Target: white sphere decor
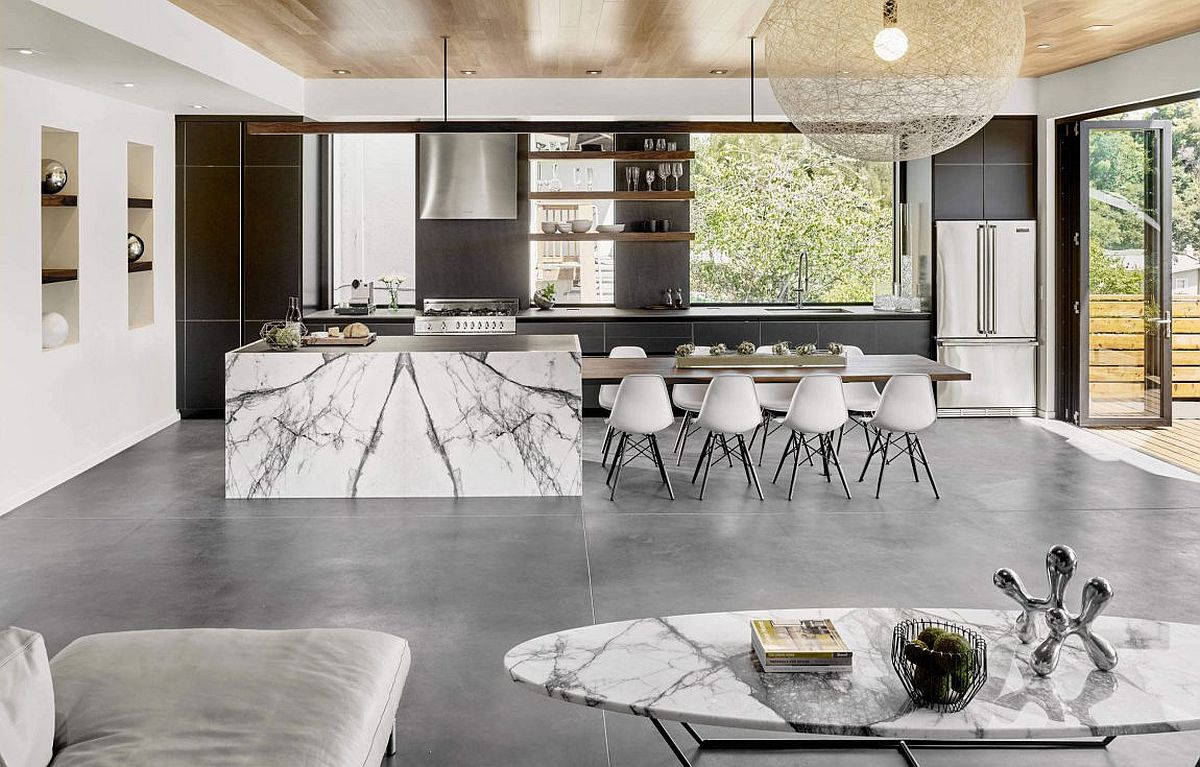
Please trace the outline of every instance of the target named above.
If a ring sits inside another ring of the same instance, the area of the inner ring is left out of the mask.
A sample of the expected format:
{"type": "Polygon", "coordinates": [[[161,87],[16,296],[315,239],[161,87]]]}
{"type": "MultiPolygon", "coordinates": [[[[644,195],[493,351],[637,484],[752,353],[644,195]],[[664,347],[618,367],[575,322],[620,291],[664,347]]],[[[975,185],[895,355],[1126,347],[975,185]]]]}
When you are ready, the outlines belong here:
{"type": "Polygon", "coordinates": [[[997,112],[1019,71],[1025,45],[1025,21],[1021,0],[774,0],[762,22],[768,78],[777,100],[790,121],[814,141],[842,155],[870,161],[900,161],[930,156],[958,144],[980,129],[997,112]]]}
{"type": "Polygon", "coordinates": [[[42,315],[42,349],[52,349],[62,345],[68,337],[70,328],[67,319],[62,315],[56,312],[49,312],[42,315]]]}

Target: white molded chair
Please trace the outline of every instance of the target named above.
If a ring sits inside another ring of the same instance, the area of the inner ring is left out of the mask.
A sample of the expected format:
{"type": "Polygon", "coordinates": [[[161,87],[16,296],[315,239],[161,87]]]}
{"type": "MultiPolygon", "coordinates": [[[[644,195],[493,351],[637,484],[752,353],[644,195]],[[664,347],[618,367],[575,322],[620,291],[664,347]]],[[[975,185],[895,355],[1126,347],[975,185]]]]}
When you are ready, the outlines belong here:
{"type": "MultiPolygon", "coordinates": [[[[776,421],[776,417],[787,413],[797,387],[796,383],[756,383],[755,387],[762,413],[760,453],[758,463],[761,467],[767,437],[780,428],[780,424],[776,421]]],[[[773,346],[763,345],[756,348],[756,354],[773,354],[773,346]]],[[[756,430],[751,436],[749,447],[752,447],[760,431],[756,430]]]]}
{"type": "MultiPolygon", "coordinates": [[[[673,451],[677,454],[677,466],[681,464],[683,453],[686,447],[686,442],[688,438],[696,429],[692,427],[692,422],[699,411],[708,388],[708,384],[674,384],[671,390],[671,398],[674,405],[685,413],[683,418],[673,451]]],[[[694,355],[708,355],[711,346],[695,346],[694,355]]]]}
{"type": "Polygon", "coordinates": [[[674,415],[664,379],[660,375],[644,374],[634,374],[625,377],[619,387],[609,419],[610,428],[619,435],[612,466],[608,474],[608,481],[611,486],[610,501],[614,498],[622,467],[640,455],[644,455],[655,463],[673,501],[675,497],[657,441],[656,433],[670,428],[674,421],[674,415]],[[636,452],[626,459],[626,450],[631,448],[636,452]]]}
{"type": "Polygon", "coordinates": [[[793,457],[788,499],[792,500],[797,470],[801,460],[800,452],[803,447],[807,461],[814,455],[821,455],[824,476],[831,482],[830,463],[835,467],[848,500],[851,496],[833,442],[833,433],[844,425],[848,417],[842,385],[841,377],[835,374],[817,374],[806,377],[797,385],[787,413],[780,424],[790,430],[789,438],[772,482],[776,482],[788,456],[793,457]],[[814,451],[811,442],[814,438],[818,443],[814,451]]]}
{"type": "Polygon", "coordinates": [[[763,500],[763,494],[743,435],[761,424],[761,412],[755,391],[753,377],[742,374],[724,374],[714,377],[710,383],[699,413],[695,420],[697,427],[709,431],[692,478],[693,485],[703,466],[704,475],[699,498],[703,498],[714,453],[719,445],[723,452],[717,460],[736,457],[743,464],[748,482],[753,484],[760,499],[763,500]],[[729,437],[736,437],[736,446],[731,448],[729,444],[729,437]]]}
{"type": "MultiPolygon", "coordinates": [[[[646,354],[643,348],[636,346],[616,346],[611,349],[608,355],[609,359],[631,359],[646,358],[646,354]]],[[[598,397],[598,401],[601,408],[611,411],[613,407],[619,386],[608,384],[600,387],[598,397]]],[[[608,453],[612,442],[613,432],[611,425],[609,425],[604,439],[603,448],[602,466],[607,464],[608,453]]]]}
{"type": "MultiPolygon", "coordinates": [[[[853,427],[862,429],[869,449],[871,442],[871,436],[865,420],[874,414],[878,407],[880,399],[879,391],[874,382],[851,382],[843,384],[843,388],[846,404],[853,427]]],[[[847,358],[865,355],[860,347],[852,345],[844,345],[843,349],[847,358]]],[[[837,448],[840,450],[844,428],[839,431],[837,448]]]]}
{"type": "Polygon", "coordinates": [[[876,494],[879,499],[884,470],[889,463],[901,454],[908,454],[915,481],[919,482],[917,463],[922,463],[936,498],[940,497],[918,434],[936,423],[937,414],[931,378],[923,374],[900,374],[892,377],[885,385],[875,415],[866,421],[874,435],[859,481],[863,481],[874,455],[879,454],[881,458],[876,494]],[[893,447],[899,448],[900,453],[889,456],[893,447]]]}

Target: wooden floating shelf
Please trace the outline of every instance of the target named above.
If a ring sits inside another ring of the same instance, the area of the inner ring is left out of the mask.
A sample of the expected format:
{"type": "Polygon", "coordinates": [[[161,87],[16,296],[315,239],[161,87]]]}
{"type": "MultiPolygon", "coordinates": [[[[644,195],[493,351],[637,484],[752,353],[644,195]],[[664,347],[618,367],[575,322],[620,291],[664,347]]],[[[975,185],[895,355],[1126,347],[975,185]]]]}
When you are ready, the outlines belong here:
{"type": "Polygon", "coordinates": [[[77,207],[78,204],[77,195],[51,194],[42,194],[42,207],[77,207]]]}
{"type": "Polygon", "coordinates": [[[685,190],[683,191],[590,191],[531,192],[528,197],[532,200],[690,200],[695,198],[695,191],[685,190]]]}
{"type": "Polygon", "coordinates": [[[556,234],[530,233],[531,241],[546,242],[601,241],[660,242],[667,242],[690,241],[694,239],[694,233],[689,231],[677,232],[626,232],[614,233],[592,232],[577,234],[556,234]]]}
{"type": "Polygon", "coordinates": [[[683,161],[695,159],[695,151],[655,151],[633,150],[620,150],[616,151],[597,151],[593,152],[577,151],[530,151],[527,156],[531,160],[601,160],[634,161],[656,160],[669,161],[683,161]]]}
{"type": "Polygon", "coordinates": [[[149,198],[136,198],[130,197],[128,200],[128,208],[144,208],[148,209],[153,207],[153,200],[149,198]]]}
{"type": "Polygon", "coordinates": [[[78,270],[65,268],[42,268],[42,283],[47,284],[74,281],[78,279],[78,270]]]}
{"type": "Polygon", "coordinates": [[[153,266],[153,261],[138,261],[127,264],[129,273],[152,271],[153,266]]]}

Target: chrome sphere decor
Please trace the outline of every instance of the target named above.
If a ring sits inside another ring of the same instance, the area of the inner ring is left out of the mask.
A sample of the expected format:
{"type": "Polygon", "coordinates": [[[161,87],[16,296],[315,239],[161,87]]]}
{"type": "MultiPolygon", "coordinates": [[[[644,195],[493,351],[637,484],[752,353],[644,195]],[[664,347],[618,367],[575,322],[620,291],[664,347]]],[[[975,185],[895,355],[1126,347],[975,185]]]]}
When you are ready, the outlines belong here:
{"type": "Polygon", "coordinates": [[[65,166],[59,161],[52,159],[43,159],[42,193],[47,194],[57,194],[65,187],[68,181],[68,172],[65,166]]]}
{"type": "Polygon", "coordinates": [[[141,237],[133,233],[128,233],[127,249],[128,263],[133,263],[137,261],[144,255],[145,249],[145,244],[141,237]]]}
{"type": "Polygon", "coordinates": [[[1024,643],[1030,643],[1038,637],[1036,616],[1043,613],[1050,635],[1036,647],[1030,657],[1031,668],[1040,676],[1050,675],[1057,666],[1062,646],[1070,635],[1078,635],[1094,665],[1100,670],[1109,671],[1117,665],[1119,655],[1111,643],[1092,632],[1092,624],[1112,600],[1114,593],[1108,580],[1098,577],[1090,578],[1084,585],[1079,616],[1072,616],[1064,606],[1064,595],[1067,584],[1077,569],[1077,556],[1069,546],[1055,544],[1046,555],[1046,568],[1050,591],[1046,598],[1035,598],[1030,595],[1015,572],[1008,568],[1001,568],[993,575],[993,583],[1021,606],[1023,611],[1016,621],[1017,636],[1024,643]]]}
{"type": "Polygon", "coordinates": [[[980,129],[998,111],[1020,69],[1025,43],[1025,22],[1021,0],[989,0],[980,3],[957,0],[774,0],[762,22],[768,78],[779,105],[800,131],[818,143],[842,155],[869,161],[901,161],[931,156],[961,142],[980,129]]]}

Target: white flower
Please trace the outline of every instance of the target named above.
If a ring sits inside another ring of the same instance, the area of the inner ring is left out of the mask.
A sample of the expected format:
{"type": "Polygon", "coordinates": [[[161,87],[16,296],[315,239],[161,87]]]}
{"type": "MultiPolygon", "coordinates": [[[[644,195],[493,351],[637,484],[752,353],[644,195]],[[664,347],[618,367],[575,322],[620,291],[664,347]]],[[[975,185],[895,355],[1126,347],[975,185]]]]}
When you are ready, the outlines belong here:
{"type": "Polygon", "coordinates": [[[378,281],[390,287],[397,287],[405,282],[407,278],[405,274],[396,272],[389,272],[381,275],[378,279],[378,281]]]}

